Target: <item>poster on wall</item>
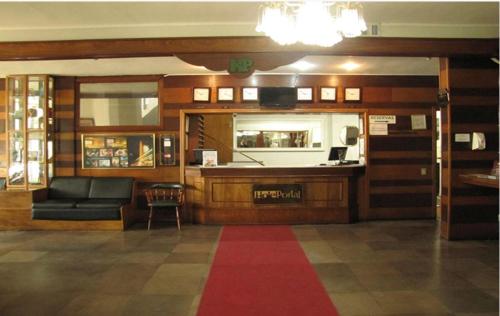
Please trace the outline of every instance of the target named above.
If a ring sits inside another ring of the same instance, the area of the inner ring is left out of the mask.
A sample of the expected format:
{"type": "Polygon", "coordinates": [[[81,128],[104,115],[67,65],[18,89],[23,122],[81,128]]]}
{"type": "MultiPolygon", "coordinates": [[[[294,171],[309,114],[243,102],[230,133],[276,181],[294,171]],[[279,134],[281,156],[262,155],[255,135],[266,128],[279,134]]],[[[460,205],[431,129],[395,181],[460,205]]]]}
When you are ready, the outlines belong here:
{"type": "Polygon", "coordinates": [[[132,168],[155,168],[155,134],[108,134],[104,135],[98,134],[82,134],[82,168],[86,169],[90,168],[105,169],[132,168]]]}

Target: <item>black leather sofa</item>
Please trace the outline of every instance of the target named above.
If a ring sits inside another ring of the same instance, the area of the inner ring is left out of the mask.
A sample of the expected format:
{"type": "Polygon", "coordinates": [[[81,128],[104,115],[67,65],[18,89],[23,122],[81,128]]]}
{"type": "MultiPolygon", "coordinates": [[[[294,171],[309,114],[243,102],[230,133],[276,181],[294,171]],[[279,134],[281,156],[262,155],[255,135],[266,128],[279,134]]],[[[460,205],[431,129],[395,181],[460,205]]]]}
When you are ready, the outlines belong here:
{"type": "Polygon", "coordinates": [[[134,179],[129,177],[54,177],[51,182],[45,196],[39,200],[33,201],[32,208],[32,219],[37,220],[42,220],[103,221],[107,220],[116,221],[124,221],[126,208],[131,210],[134,198],[134,179]]]}

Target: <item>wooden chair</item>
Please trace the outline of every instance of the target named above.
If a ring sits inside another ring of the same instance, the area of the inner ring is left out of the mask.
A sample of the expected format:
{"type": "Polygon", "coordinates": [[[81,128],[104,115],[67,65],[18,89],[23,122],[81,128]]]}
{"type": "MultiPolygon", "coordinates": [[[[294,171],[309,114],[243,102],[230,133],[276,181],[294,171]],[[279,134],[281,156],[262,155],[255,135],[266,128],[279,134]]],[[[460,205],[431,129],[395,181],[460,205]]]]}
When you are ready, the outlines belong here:
{"type": "Polygon", "coordinates": [[[173,184],[157,184],[153,185],[149,188],[144,191],[147,199],[147,204],[150,209],[148,223],[148,231],[150,229],[153,213],[154,208],[175,208],[176,212],[176,217],[178,230],[180,230],[180,218],[179,209],[183,206],[184,200],[184,185],[175,183],[173,184]]]}

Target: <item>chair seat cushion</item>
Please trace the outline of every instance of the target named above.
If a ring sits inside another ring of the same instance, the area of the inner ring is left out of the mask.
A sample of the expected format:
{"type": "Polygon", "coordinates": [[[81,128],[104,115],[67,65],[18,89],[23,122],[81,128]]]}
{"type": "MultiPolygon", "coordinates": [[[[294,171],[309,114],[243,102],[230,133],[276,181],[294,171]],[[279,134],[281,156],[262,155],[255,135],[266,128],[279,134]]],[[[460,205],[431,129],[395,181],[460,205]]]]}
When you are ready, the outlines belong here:
{"type": "Polygon", "coordinates": [[[154,202],[153,200],[150,206],[157,207],[174,207],[179,206],[179,204],[177,200],[155,200],[154,202]]]}
{"type": "Polygon", "coordinates": [[[42,209],[61,209],[74,208],[76,203],[78,202],[78,200],[68,199],[50,199],[40,202],[36,202],[32,204],[32,208],[42,209]]]}
{"type": "Polygon", "coordinates": [[[74,208],[70,209],[32,209],[32,219],[49,220],[120,220],[121,218],[120,209],[83,209],[74,208]]]}
{"type": "Polygon", "coordinates": [[[87,200],[81,201],[76,204],[76,208],[90,208],[99,209],[114,208],[118,208],[118,210],[121,206],[129,203],[129,199],[91,199],[87,200]]]}

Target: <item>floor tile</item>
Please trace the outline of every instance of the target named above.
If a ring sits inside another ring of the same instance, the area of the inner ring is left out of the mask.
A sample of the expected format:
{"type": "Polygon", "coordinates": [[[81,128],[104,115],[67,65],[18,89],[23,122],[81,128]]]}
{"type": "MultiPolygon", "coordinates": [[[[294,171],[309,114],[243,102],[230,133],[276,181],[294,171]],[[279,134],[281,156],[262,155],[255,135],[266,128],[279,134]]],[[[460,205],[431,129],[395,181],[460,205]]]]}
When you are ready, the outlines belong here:
{"type": "Polygon", "coordinates": [[[57,315],[87,316],[88,315],[98,315],[115,316],[122,315],[125,310],[126,303],[130,300],[130,296],[122,295],[108,295],[100,293],[101,294],[85,294],[77,296],[64,307],[57,315]]]}
{"type": "Polygon", "coordinates": [[[200,252],[196,253],[182,252],[174,252],[176,253],[172,253],[165,259],[164,263],[199,263],[206,264],[210,262],[211,254],[209,253],[204,253],[200,252]]]}
{"type": "Polygon", "coordinates": [[[216,244],[210,243],[180,243],[176,245],[172,251],[174,253],[208,253],[214,251],[215,245],[216,244]]]}
{"type": "Polygon", "coordinates": [[[438,299],[451,311],[457,313],[487,313],[498,312],[499,308],[498,301],[498,297],[495,298],[478,289],[469,289],[465,290],[440,290],[432,291],[434,297],[438,299]]]}
{"type": "Polygon", "coordinates": [[[335,254],[332,249],[326,241],[305,241],[300,243],[307,257],[311,263],[329,263],[340,262],[339,258],[335,254]]]}
{"type": "Polygon", "coordinates": [[[195,296],[189,295],[138,295],[131,298],[125,306],[123,315],[126,316],[168,316],[186,316],[190,313],[191,306],[195,296]]]}
{"type": "Polygon", "coordinates": [[[388,314],[402,315],[407,314],[423,315],[430,314],[446,314],[450,312],[444,304],[430,293],[425,291],[411,291],[406,290],[402,291],[373,291],[371,293],[380,306],[382,310],[388,314]]]}
{"type": "Polygon", "coordinates": [[[17,250],[13,250],[5,254],[0,257],[0,263],[5,262],[31,262],[35,261],[43,256],[47,254],[47,252],[41,251],[33,251],[17,250]]]}
{"type": "Polygon", "coordinates": [[[353,293],[340,293],[330,294],[330,298],[336,307],[340,315],[380,315],[384,313],[384,312],[376,300],[367,292],[355,292],[353,293]]]}
{"type": "Polygon", "coordinates": [[[144,294],[178,295],[196,295],[201,293],[204,283],[206,274],[208,273],[209,265],[207,264],[162,264],[151,278],[144,286],[142,292],[144,294]]]}

